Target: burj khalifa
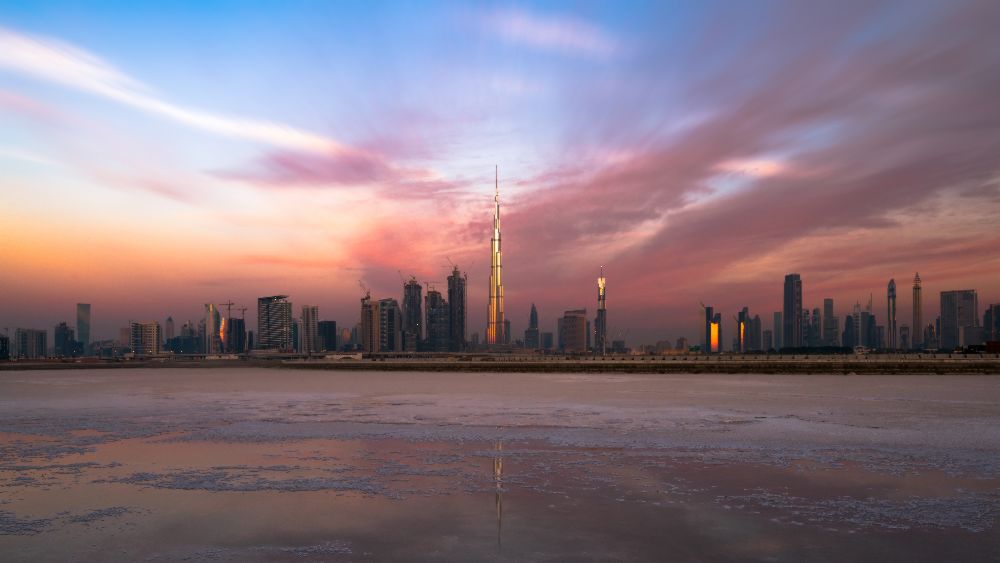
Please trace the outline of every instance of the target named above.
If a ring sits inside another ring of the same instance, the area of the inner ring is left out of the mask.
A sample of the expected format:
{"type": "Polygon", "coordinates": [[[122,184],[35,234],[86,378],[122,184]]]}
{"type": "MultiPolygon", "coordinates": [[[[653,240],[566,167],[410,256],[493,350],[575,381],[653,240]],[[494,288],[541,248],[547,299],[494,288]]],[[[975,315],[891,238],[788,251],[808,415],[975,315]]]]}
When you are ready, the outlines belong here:
{"type": "Polygon", "coordinates": [[[505,326],[501,260],[502,256],[501,248],[500,215],[498,172],[498,167],[495,172],[495,204],[493,226],[493,233],[491,241],[491,267],[485,343],[491,347],[504,344],[505,340],[504,330],[505,326]]]}

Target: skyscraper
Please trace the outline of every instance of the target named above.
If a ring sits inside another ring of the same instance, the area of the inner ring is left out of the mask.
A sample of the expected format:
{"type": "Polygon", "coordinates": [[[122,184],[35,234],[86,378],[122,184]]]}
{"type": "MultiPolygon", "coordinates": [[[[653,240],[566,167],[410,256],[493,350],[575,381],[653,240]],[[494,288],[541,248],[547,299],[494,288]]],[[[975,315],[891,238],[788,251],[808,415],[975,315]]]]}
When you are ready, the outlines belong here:
{"type": "Polygon", "coordinates": [[[277,295],[258,298],[258,317],[257,348],[263,350],[273,350],[288,351],[292,349],[292,304],[287,301],[288,295],[277,295]]]}
{"type": "Polygon", "coordinates": [[[318,322],[318,306],[307,306],[302,306],[301,315],[301,325],[299,337],[299,350],[301,353],[310,354],[320,351],[321,348],[319,340],[318,322]]]}
{"type": "Polygon", "coordinates": [[[81,343],[85,351],[90,343],[91,311],[91,304],[78,303],[76,307],[76,340],[81,343]]]}
{"type": "MultiPolygon", "coordinates": [[[[226,335],[225,342],[225,349],[226,353],[235,354],[242,354],[247,352],[247,333],[245,325],[245,319],[241,318],[234,318],[230,317],[225,324],[225,331],[226,335]]],[[[168,318],[168,322],[172,324],[172,320],[168,318]]]]}
{"type": "Polygon", "coordinates": [[[174,321],[171,316],[168,316],[165,322],[165,340],[168,341],[175,337],[175,325],[174,321]]]}
{"type": "Polygon", "coordinates": [[[437,290],[429,289],[425,298],[426,320],[427,335],[424,350],[432,352],[447,352],[450,348],[450,305],[437,290]]]}
{"type": "Polygon", "coordinates": [[[334,352],[338,350],[338,344],[337,323],[334,321],[320,321],[317,323],[319,347],[319,351],[330,352],[334,352]]]}
{"type": "Polygon", "coordinates": [[[595,329],[594,352],[598,355],[605,355],[607,348],[606,301],[606,279],[603,273],[603,265],[598,280],[598,307],[594,325],[595,329]]]}
{"type": "Polygon", "coordinates": [[[824,346],[837,346],[839,342],[839,325],[838,320],[834,313],[834,302],[832,298],[824,298],[822,340],[824,346]]]}
{"type": "Polygon", "coordinates": [[[984,314],[984,339],[987,341],[1000,341],[1000,304],[991,304],[984,314]]]}
{"type": "Polygon", "coordinates": [[[783,326],[783,347],[798,348],[803,346],[801,317],[802,305],[802,282],[799,274],[793,273],[785,276],[784,287],[783,326]]]}
{"type": "Polygon", "coordinates": [[[47,356],[47,331],[43,330],[17,328],[15,331],[12,354],[12,357],[28,359],[43,358],[47,356]]]}
{"type": "Polygon", "coordinates": [[[748,343],[749,329],[749,323],[750,319],[748,307],[744,307],[737,315],[736,332],[734,338],[735,345],[733,352],[740,353],[746,353],[749,349],[748,343]]]}
{"type": "Polygon", "coordinates": [[[379,351],[379,327],[378,304],[372,302],[370,293],[366,292],[366,295],[361,299],[360,332],[361,350],[366,353],[371,353],[379,351]]]}
{"type": "Polygon", "coordinates": [[[498,185],[498,169],[497,167],[495,183],[495,205],[493,225],[493,233],[491,241],[491,267],[487,316],[486,341],[487,346],[495,346],[504,343],[504,311],[502,279],[500,217],[499,192],[498,185]]]}
{"type": "Polygon", "coordinates": [[[403,322],[403,349],[407,351],[417,351],[418,342],[423,339],[422,300],[422,287],[414,277],[405,283],[402,308],[403,322]]]}
{"type": "Polygon", "coordinates": [[[379,322],[379,351],[384,352],[399,352],[403,350],[402,343],[402,313],[397,301],[391,297],[386,299],[381,299],[378,304],[379,322]]]}
{"type": "Polygon", "coordinates": [[[525,348],[529,350],[536,350],[540,348],[540,340],[538,324],[538,315],[536,307],[534,303],[532,303],[529,316],[529,327],[525,330],[524,343],[525,348]]]}
{"type": "Polygon", "coordinates": [[[62,322],[54,327],[54,355],[57,357],[69,357],[74,356],[74,346],[76,342],[74,335],[73,329],[69,327],[66,322],[62,322]]]}
{"type": "Polygon", "coordinates": [[[923,336],[924,328],[922,313],[922,293],[921,280],[919,273],[915,273],[912,291],[912,335],[912,349],[919,349],[923,348],[924,342],[923,336]]]}
{"type": "Polygon", "coordinates": [[[206,329],[205,333],[204,350],[206,354],[219,354],[223,352],[224,332],[223,319],[215,304],[205,304],[205,323],[206,329]]]}
{"type": "Polygon", "coordinates": [[[448,278],[448,294],[447,298],[448,312],[448,350],[453,351],[465,351],[466,343],[467,276],[460,273],[458,267],[454,265],[452,273],[448,278]]]}
{"type": "Polygon", "coordinates": [[[703,331],[703,351],[708,354],[718,353],[721,352],[722,333],[721,332],[721,314],[715,313],[713,307],[704,307],[705,317],[703,331]]]}
{"type": "MultiPolygon", "coordinates": [[[[950,351],[961,345],[978,342],[961,342],[962,329],[970,330],[979,327],[978,298],[975,290],[941,291],[940,298],[940,314],[939,348],[950,351]]],[[[974,338],[970,340],[980,340],[974,338]]]]}
{"type": "Polygon", "coordinates": [[[887,293],[888,316],[886,321],[887,335],[886,347],[890,350],[897,350],[898,346],[898,339],[896,321],[896,285],[894,279],[890,279],[888,284],[887,293]]]}

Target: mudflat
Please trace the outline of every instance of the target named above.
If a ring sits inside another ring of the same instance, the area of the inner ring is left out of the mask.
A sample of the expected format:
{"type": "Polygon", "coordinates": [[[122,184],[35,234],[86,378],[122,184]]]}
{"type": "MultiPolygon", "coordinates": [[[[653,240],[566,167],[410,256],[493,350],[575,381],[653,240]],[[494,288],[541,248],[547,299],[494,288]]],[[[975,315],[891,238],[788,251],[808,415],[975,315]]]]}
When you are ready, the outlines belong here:
{"type": "Polygon", "coordinates": [[[393,372],[248,368],[178,369],[165,368],[0,372],[0,558],[6,561],[345,560],[914,560],[986,560],[1000,556],[1000,376],[933,376],[743,375],[393,372]]]}

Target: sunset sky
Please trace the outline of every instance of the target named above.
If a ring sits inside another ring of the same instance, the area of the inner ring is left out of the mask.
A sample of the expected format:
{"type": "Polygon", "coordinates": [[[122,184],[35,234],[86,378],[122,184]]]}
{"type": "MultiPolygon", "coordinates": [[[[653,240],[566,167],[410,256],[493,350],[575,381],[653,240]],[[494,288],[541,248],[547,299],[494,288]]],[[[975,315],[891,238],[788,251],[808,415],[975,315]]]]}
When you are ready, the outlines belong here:
{"type": "Polygon", "coordinates": [[[319,305],[321,317],[349,328],[358,320],[359,279],[378,297],[401,297],[400,271],[443,287],[450,260],[469,273],[469,332],[484,332],[495,164],[500,169],[506,310],[516,338],[523,333],[533,301],[546,331],[566,309],[596,306],[596,277],[602,264],[608,278],[609,335],[635,344],[682,336],[698,342],[699,301],[730,315],[746,305],[770,328],[772,311],[780,310],[783,274],[801,273],[807,308],[833,296],[839,317],[871,293],[880,324],[884,323],[886,283],[893,277],[899,286],[898,324],[910,324],[910,283],[916,270],[924,280],[925,318],[934,319],[940,290],[977,289],[981,307],[1000,301],[1000,1],[897,2],[397,3],[285,2],[6,2],[0,9],[0,327],[48,328],[63,320],[73,323],[77,301],[93,304],[93,338],[114,338],[127,320],[199,319],[205,302],[242,304],[253,329],[257,296],[288,293],[294,305],[319,305]]]}

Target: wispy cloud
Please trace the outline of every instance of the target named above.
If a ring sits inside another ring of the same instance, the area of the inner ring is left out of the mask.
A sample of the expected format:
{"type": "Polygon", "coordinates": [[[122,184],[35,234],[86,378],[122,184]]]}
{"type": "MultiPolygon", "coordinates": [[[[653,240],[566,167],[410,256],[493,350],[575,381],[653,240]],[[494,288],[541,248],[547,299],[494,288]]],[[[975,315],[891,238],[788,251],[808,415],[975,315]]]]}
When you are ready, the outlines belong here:
{"type": "Polygon", "coordinates": [[[507,9],[487,14],[482,21],[486,29],[508,42],[544,50],[576,54],[606,59],[620,51],[620,43],[611,35],[599,27],[584,20],[570,16],[560,16],[536,14],[519,9],[507,9]]]}
{"type": "Polygon", "coordinates": [[[94,54],[58,40],[28,35],[0,27],[0,68],[56,83],[110,99],[191,127],[221,135],[258,142],[287,149],[317,153],[335,153],[350,149],[332,139],[285,125],[259,120],[226,116],[176,105],[162,99],[141,82],[129,76],[94,54]]]}

